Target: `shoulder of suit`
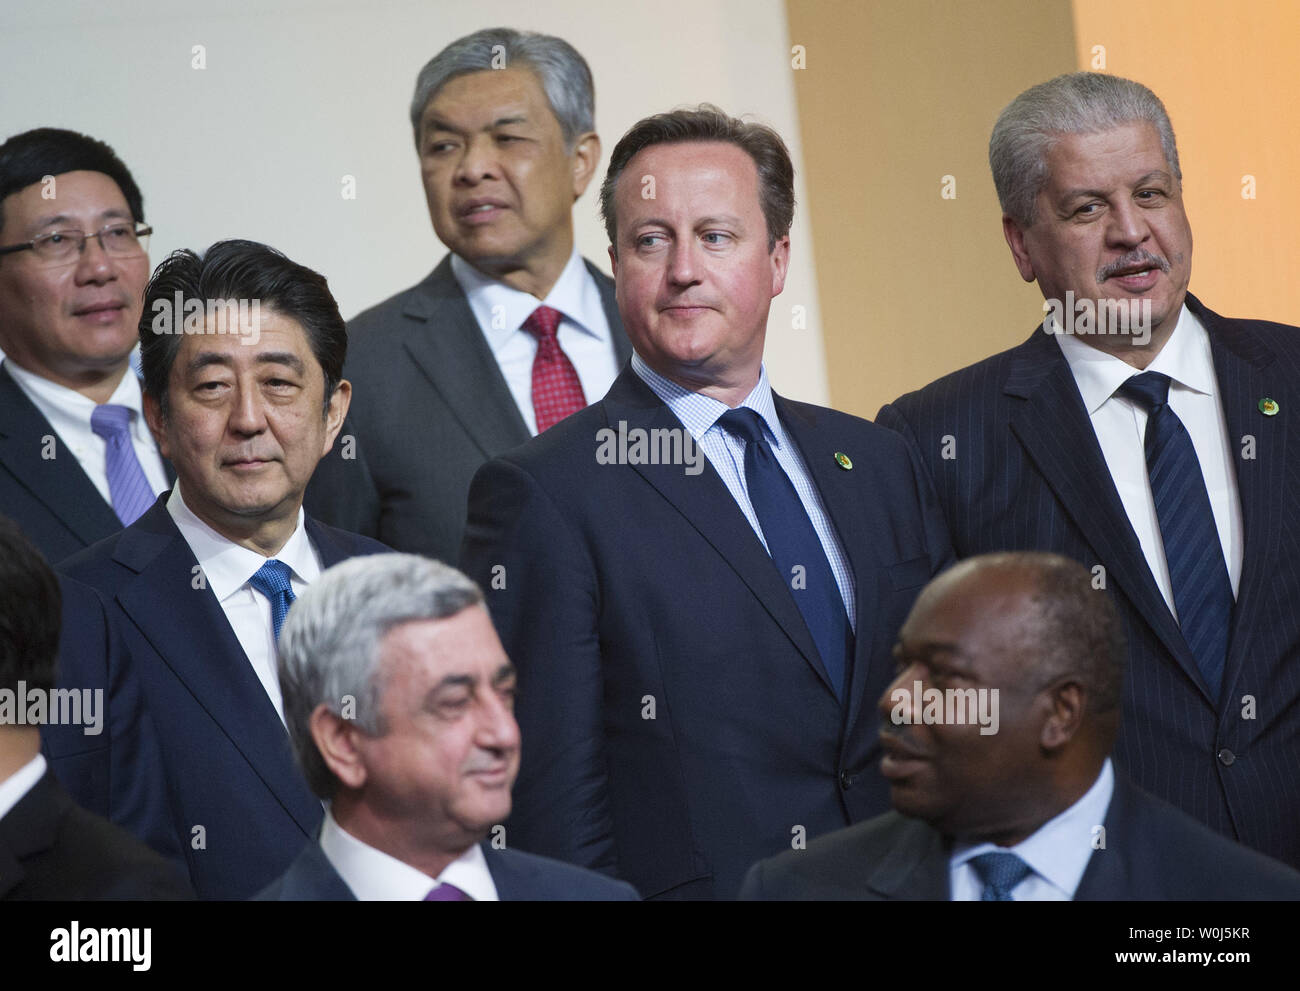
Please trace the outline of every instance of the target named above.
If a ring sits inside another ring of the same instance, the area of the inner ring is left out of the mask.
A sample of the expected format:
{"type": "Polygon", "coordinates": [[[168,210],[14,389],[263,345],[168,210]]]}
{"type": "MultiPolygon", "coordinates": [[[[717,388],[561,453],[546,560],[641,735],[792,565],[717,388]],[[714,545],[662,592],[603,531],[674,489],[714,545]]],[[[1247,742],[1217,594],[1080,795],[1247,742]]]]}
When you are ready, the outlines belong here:
{"type": "Polygon", "coordinates": [[[372,554],[393,553],[392,548],[370,537],[334,527],[324,523],[314,517],[305,515],[304,526],[313,538],[324,538],[331,541],[344,550],[348,556],[360,556],[372,554]]]}
{"type": "Polygon", "coordinates": [[[1019,356],[1034,348],[1036,343],[1031,339],[935,379],[919,389],[903,394],[888,405],[909,418],[927,406],[960,397],[982,398],[1001,394],[1008,366],[1019,356]]]}
{"type": "Polygon", "coordinates": [[[584,897],[602,899],[621,899],[636,896],[635,890],[625,882],[614,879],[592,870],[539,855],[507,848],[498,850],[489,848],[484,851],[490,865],[494,860],[517,871],[527,871],[535,882],[539,882],[546,894],[562,900],[572,900],[584,897]]]}

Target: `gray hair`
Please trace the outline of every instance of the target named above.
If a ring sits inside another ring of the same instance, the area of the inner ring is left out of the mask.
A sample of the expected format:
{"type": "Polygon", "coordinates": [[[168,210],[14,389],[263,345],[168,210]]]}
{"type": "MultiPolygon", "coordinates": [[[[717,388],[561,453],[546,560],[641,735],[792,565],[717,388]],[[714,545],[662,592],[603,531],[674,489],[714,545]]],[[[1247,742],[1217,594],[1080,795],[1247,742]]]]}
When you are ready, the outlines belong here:
{"type": "Polygon", "coordinates": [[[580,135],[594,131],[594,87],[591,72],[584,58],[567,42],[555,36],[506,28],[493,28],[481,30],[452,42],[426,64],[417,77],[409,115],[418,147],[421,118],[429,103],[447,82],[460,75],[487,70],[522,67],[528,68],[538,76],[551,108],[560,126],[568,150],[572,151],[580,135]]]}
{"type": "Polygon", "coordinates": [[[1138,120],[1152,124],[1159,134],[1164,154],[1177,181],[1182,179],[1173,127],[1162,102],[1149,88],[1135,81],[1095,72],[1079,72],[1062,75],[1024,91],[1002,110],[992,132],[989,145],[989,161],[1002,210],[1023,228],[1034,224],[1036,199],[1048,180],[1046,156],[1054,142],[1063,135],[1100,133],[1138,120]]]}
{"type": "Polygon", "coordinates": [[[479,587],[462,573],[438,561],[410,554],[388,553],[351,558],[328,569],[292,604],[278,642],[278,666],[286,723],[299,763],[314,793],[323,798],[332,798],[340,783],[318,752],[309,728],[312,712],[322,703],[341,718],[349,718],[368,735],[379,736],[386,732],[379,703],[382,691],[379,666],[381,641],[391,630],[407,622],[447,618],[484,601],[479,587]],[[345,698],[352,699],[345,716],[345,698]]]}

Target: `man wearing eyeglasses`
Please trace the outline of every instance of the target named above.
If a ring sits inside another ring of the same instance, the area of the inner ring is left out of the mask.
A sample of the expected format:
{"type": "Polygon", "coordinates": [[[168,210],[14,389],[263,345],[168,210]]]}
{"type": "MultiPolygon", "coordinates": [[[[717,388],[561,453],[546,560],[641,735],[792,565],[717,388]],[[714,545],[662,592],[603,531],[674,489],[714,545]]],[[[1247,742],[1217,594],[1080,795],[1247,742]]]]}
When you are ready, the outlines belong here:
{"type": "Polygon", "coordinates": [[[0,146],[0,348],[6,357],[0,368],[0,506],[53,563],[132,523],[171,482],[143,418],[140,382],[130,370],[129,356],[136,341],[142,294],[150,271],[141,195],[127,167],[107,144],[71,131],[43,127],[14,136],[0,146]]]}

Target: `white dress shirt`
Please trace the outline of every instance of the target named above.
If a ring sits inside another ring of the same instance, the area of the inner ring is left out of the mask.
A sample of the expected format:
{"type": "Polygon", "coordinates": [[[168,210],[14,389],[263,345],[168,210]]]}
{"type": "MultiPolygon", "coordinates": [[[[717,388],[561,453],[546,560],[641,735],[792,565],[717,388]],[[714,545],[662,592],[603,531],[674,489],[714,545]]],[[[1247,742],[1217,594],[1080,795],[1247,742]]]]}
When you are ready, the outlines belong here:
{"type": "Polygon", "coordinates": [[[319,843],[323,853],[359,901],[421,901],[436,887],[444,883],[450,883],[477,901],[499,901],[499,896],[480,845],[474,844],[442,871],[436,880],[419,870],[359,840],[338,825],[330,810],[326,809],[319,843]]]}
{"type": "Polygon", "coordinates": [[[985,885],[969,860],[989,852],[1011,853],[1020,857],[1033,870],[1011,891],[1014,901],[1068,901],[1073,899],[1096,844],[1096,827],[1103,825],[1113,793],[1115,775],[1108,757],[1095,782],[1080,799],[1019,844],[1006,848],[989,843],[956,845],[950,858],[950,881],[953,901],[980,901],[985,885]]]}
{"type": "MultiPolygon", "coordinates": [[[[178,480],[167,502],[167,510],[193,553],[249,661],[283,722],[283,704],[279,681],[270,600],[251,586],[248,581],[269,559],[222,536],[201,520],[185,505],[178,480]]],[[[274,557],[291,569],[290,582],[296,598],[322,573],[319,558],[304,530],[304,513],[300,507],[294,533],[274,557]]]]}
{"type": "Polygon", "coordinates": [[[569,261],[544,301],[485,275],[455,254],[451,255],[452,272],[464,294],[531,434],[537,435],[536,418],[531,396],[532,370],[538,340],[521,326],[538,306],[547,305],[564,315],[557,330],[557,341],[576,370],[588,405],[604,396],[619,372],[612,336],[598,286],[575,247],[569,261]]]}
{"type": "MultiPolygon", "coordinates": [[[[107,504],[112,505],[106,462],[107,442],[92,431],[91,418],[97,403],[80,393],[21,368],[15,362],[5,361],[5,367],[18,385],[52,426],[62,446],[74,457],[107,504]]],[[[133,412],[130,429],[133,449],[155,496],[168,488],[168,482],[162,460],[143,416],[141,387],[138,378],[128,368],[109,400],[109,404],[125,406],[133,412]]]]}
{"type": "MultiPolygon", "coordinates": [[[[634,371],[676,415],[708,458],[765,548],[771,553],[749,496],[745,474],[745,441],[717,424],[718,419],[730,409],[725,403],[687,389],[657,373],[634,352],[630,363],[634,371]]],[[[850,564],[797,446],[789,440],[776,413],[764,364],[760,365],[760,380],[740,405],[759,413],[767,427],[768,442],[780,466],[792,483],[817,534],[837,583],[852,628],[856,631],[856,581],[850,564]]]]}
{"type": "Polygon", "coordinates": [[[0,783],[0,820],[2,820],[23,797],[36,785],[47,770],[47,764],[43,755],[38,752],[37,755],[0,783]]]}
{"type": "MultiPolygon", "coordinates": [[[[1229,435],[1213,364],[1208,331],[1184,305],[1171,337],[1145,370],[1170,376],[1169,405],[1186,428],[1200,463],[1234,596],[1238,589],[1243,557],[1242,516],[1234,466],[1235,445],[1229,435]]],[[[1144,436],[1148,416],[1143,406],[1114,394],[1128,378],[1140,373],[1130,365],[1070,335],[1059,334],[1057,340],[1075,378],[1110,473],[1154,579],[1175,618],[1177,612],[1144,452],[1144,436]]]]}

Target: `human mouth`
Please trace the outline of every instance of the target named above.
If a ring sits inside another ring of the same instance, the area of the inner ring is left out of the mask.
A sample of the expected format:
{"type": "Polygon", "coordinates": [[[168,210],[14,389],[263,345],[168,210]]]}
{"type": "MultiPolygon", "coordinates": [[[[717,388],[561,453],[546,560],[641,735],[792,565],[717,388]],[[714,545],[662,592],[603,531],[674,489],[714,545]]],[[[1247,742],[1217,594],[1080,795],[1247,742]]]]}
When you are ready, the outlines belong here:
{"type": "Polygon", "coordinates": [[[115,321],[126,307],[122,301],[104,301],[79,307],[73,310],[73,316],[91,322],[106,323],[115,321]]]}
{"type": "Polygon", "coordinates": [[[496,219],[508,209],[507,203],[492,199],[478,199],[469,201],[460,208],[457,215],[462,222],[472,225],[488,223],[496,219]]]}
{"type": "Polygon", "coordinates": [[[882,733],[880,739],[884,753],[880,767],[882,775],[888,779],[895,780],[908,777],[921,768],[930,759],[922,752],[900,738],[882,733]]]}
{"type": "Polygon", "coordinates": [[[1098,278],[1098,284],[1112,281],[1125,290],[1132,292],[1142,292],[1153,287],[1161,274],[1168,272],[1170,267],[1166,260],[1144,251],[1141,255],[1122,258],[1103,267],[1098,278]]]}

